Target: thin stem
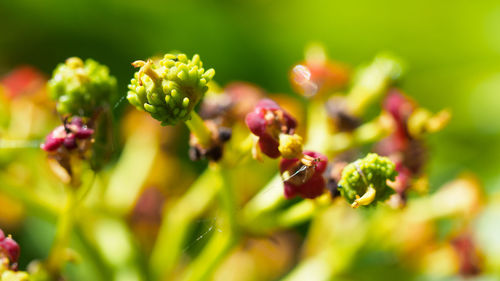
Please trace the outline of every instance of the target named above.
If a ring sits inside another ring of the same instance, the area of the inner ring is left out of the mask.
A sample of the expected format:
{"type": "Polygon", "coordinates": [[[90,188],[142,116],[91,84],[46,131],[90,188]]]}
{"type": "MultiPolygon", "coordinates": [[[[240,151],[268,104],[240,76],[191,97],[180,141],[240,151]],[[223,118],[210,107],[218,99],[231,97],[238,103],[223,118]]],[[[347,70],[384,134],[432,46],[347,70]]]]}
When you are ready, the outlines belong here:
{"type": "Polygon", "coordinates": [[[60,273],[64,264],[67,260],[66,249],[69,243],[71,231],[74,223],[75,217],[75,212],[76,192],[72,188],[68,188],[66,203],[64,210],[60,216],[57,227],[55,239],[46,262],[46,266],[48,271],[50,272],[52,276],[58,276],[60,273]]]}
{"type": "Polygon", "coordinates": [[[232,236],[237,237],[239,234],[239,225],[237,217],[237,201],[235,196],[234,189],[231,184],[228,173],[228,170],[222,167],[218,167],[222,183],[221,188],[218,192],[223,209],[227,218],[227,224],[232,236]]]}
{"type": "Polygon", "coordinates": [[[304,146],[306,150],[314,150],[318,152],[324,153],[330,141],[329,127],[328,122],[328,117],[322,100],[314,99],[309,102],[307,117],[307,135],[306,142],[307,142],[304,146]]]}
{"type": "Polygon", "coordinates": [[[211,132],[207,126],[205,124],[202,118],[194,111],[192,111],[190,115],[191,115],[191,119],[186,121],[185,122],[185,123],[189,129],[194,135],[197,139],[200,145],[204,148],[209,148],[212,142],[212,136],[211,132]]]}
{"type": "Polygon", "coordinates": [[[211,203],[217,192],[222,184],[218,178],[216,170],[209,168],[200,176],[185,195],[179,199],[177,203],[170,208],[166,209],[164,213],[164,217],[159,232],[158,237],[151,256],[150,265],[154,276],[158,279],[169,276],[175,265],[181,255],[187,233],[190,231],[192,221],[201,215],[211,203]]]}
{"type": "Polygon", "coordinates": [[[368,107],[378,100],[385,92],[386,88],[401,74],[401,66],[399,62],[392,58],[384,56],[377,56],[372,63],[364,68],[358,75],[358,79],[350,90],[346,97],[347,101],[347,105],[351,113],[355,116],[362,116],[368,107]]]}
{"type": "Polygon", "coordinates": [[[219,195],[224,213],[227,220],[215,234],[203,251],[188,268],[185,275],[180,279],[184,281],[198,281],[207,280],[224,258],[237,243],[240,237],[239,232],[240,234],[239,224],[236,217],[237,211],[236,199],[226,169],[216,166],[215,168],[217,171],[222,183],[222,187],[219,191],[219,195]]]}
{"type": "Polygon", "coordinates": [[[67,260],[67,255],[66,251],[70,241],[72,230],[74,226],[76,213],[79,205],[84,199],[93,185],[96,175],[94,172],[92,178],[90,181],[84,188],[79,197],[78,190],[71,187],[66,187],[67,193],[66,204],[63,211],[60,215],[57,227],[55,239],[46,262],[47,269],[51,274],[53,276],[58,276],[67,260]]]}
{"type": "Polygon", "coordinates": [[[196,281],[209,280],[211,275],[224,258],[237,243],[237,240],[233,238],[229,231],[218,232],[218,230],[211,239],[210,241],[198,258],[192,263],[184,275],[178,280],[185,281],[196,281]]]}
{"type": "Polygon", "coordinates": [[[97,174],[95,171],[92,176],[92,178],[89,184],[85,185],[84,187],[79,193],[75,202],[75,208],[76,208],[81,204],[82,204],[85,199],[90,192],[91,189],[94,184],[97,174]]]}
{"type": "Polygon", "coordinates": [[[322,196],[317,198],[313,200],[304,200],[294,205],[283,212],[276,216],[276,227],[281,228],[287,228],[295,226],[308,220],[312,218],[317,212],[330,205],[332,201],[329,194],[323,194],[322,196]]]}
{"type": "MultiPolygon", "coordinates": [[[[169,276],[173,270],[182,253],[187,233],[191,230],[193,220],[201,216],[210,205],[218,192],[227,180],[227,174],[220,178],[216,166],[211,165],[198,178],[191,186],[189,190],[171,207],[165,210],[159,233],[150,260],[150,268],[155,279],[160,279],[169,276]]],[[[223,167],[219,168],[224,170],[243,161],[249,153],[251,149],[251,138],[249,137],[238,146],[237,153],[233,161],[227,162],[225,157],[222,162],[223,167]]],[[[237,220],[234,217],[229,220],[237,220]]],[[[237,225],[233,223],[230,225],[237,225]]]]}
{"type": "Polygon", "coordinates": [[[282,180],[279,174],[272,178],[270,182],[245,205],[242,212],[243,214],[243,222],[245,229],[251,232],[260,232],[260,229],[268,228],[268,224],[272,223],[265,220],[261,220],[263,214],[269,213],[283,205],[286,201],[283,195],[282,180]]]}

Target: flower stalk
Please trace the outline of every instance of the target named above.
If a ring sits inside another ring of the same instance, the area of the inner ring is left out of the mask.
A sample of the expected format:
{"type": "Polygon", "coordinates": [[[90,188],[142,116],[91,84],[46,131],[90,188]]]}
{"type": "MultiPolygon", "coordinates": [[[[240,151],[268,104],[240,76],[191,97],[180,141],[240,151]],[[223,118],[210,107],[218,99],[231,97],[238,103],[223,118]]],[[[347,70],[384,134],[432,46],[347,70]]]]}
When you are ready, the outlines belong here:
{"type": "Polygon", "coordinates": [[[202,119],[196,112],[192,111],[191,114],[191,119],[185,121],[185,123],[191,132],[196,138],[198,142],[201,146],[203,148],[208,148],[211,146],[212,142],[212,134],[210,130],[206,125],[202,119]]]}

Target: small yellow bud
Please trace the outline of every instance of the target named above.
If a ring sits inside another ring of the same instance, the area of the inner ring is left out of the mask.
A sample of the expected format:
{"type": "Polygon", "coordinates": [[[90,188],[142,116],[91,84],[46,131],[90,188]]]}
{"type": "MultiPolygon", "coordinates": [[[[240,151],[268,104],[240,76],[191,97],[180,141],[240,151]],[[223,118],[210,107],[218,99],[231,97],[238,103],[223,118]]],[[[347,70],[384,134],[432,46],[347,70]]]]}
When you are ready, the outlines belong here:
{"type": "Polygon", "coordinates": [[[302,151],[303,141],[302,137],[296,134],[292,135],[286,134],[280,134],[279,137],[279,146],[278,148],[283,158],[300,158],[302,154],[302,151]]]}
{"type": "Polygon", "coordinates": [[[69,68],[73,69],[82,68],[84,67],[84,63],[83,62],[80,58],[76,57],[71,57],[66,60],[66,64],[69,68]]]}
{"type": "Polygon", "coordinates": [[[367,189],[363,196],[359,197],[359,195],[356,195],[356,199],[354,201],[351,205],[352,208],[357,208],[360,206],[365,206],[370,204],[375,200],[376,190],[373,186],[374,185],[370,185],[367,189]]]}

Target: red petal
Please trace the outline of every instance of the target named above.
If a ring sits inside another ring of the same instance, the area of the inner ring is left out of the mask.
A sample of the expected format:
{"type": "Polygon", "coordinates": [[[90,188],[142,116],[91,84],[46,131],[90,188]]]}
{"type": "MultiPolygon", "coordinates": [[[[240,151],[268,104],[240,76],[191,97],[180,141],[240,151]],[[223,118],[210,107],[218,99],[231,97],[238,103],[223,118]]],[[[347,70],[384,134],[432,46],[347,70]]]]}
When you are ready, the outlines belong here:
{"type": "Polygon", "coordinates": [[[260,138],[259,139],[259,146],[262,152],[271,158],[276,158],[280,156],[281,154],[278,148],[279,146],[279,142],[268,136],[265,135],[260,138]]]}

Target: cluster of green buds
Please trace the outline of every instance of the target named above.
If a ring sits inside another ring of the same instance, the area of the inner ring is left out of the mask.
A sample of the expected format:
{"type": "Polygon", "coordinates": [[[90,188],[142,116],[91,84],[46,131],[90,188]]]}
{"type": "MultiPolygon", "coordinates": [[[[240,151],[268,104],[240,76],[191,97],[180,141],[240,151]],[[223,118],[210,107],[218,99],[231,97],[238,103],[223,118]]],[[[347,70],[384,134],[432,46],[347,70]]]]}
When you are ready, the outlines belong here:
{"type": "Polygon", "coordinates": [[[374,204],[379,201],[385,201],[394,192],[392,188],[388,186],[387,181],[394,181],[398,173],[395,168],[395,165],[389,158],[380,156],[374,153],[370,153],[365,157],[349,164],[343,169],[341,178],[338,187],[342,196],[350,203],[353,208],[374,204]]]}
{"type": "Polygon", "coordinates": [[[140,67],[139,71],[135,73],[134,77],[128,87],[129,91],[127,97],[130,103],[139,109],[150,113],[152,117],[158,120],[164,125],[174,125],[181,121],[189,120],[191,117],[190,113],[204,95],[208,89],[207,83],[213,78],[215,71],[212,69],[205,70],[202,65],[199,55],[195,55],[189,60],[185,54],[166,54],[163,59],[156,61],[150,59],[146,61],[136,61],[131,64],[135,67],[140,67]]]}
{"type": "Polygon", "coordinates": [[[222,149],[223,143],[227,142],[231,136],[231,131],[209,120],[204,120],[193,110],[204,96],[215,73],[214,69],[205,70],[199,55],[195,54],[190,60],[185,54],[167,54],[161,59],[149,59],[145,61],[138,60],[131,64],[139,68],[128,86],[129,90],[127,96],[128,101],[139,110],[148,112],[153,118],[161,122],[162,126],[175,125],[180,122],[185,122],[191,132],[190,147],[190,156],[192,160],[206,159],[217,161],[222,157],[222,149]]]}
{"type": "MultiPolygon", "coordinates": [[[[86,159],[94,145],[96,139],[102,140],[97,144],[101,147],[110,140],[103,138],[112,131],[109,127],[111,121],[110,104],[116,99],[117,89],[116,78],[110,75],[108,67],[100,64],[92,59],[88,59],[84,61],[77,57],[70,57],[65,62],[58,65],[54,71],[52,77],[48,82],[49,96],[57,102],[57,110],[64,124],[54,129],[47,137],[45,143],[40,147],[48,152],[49,163],[52,170],[63,182],[76,187],[80,184],[74,168],[80,164],[81,160],[86,159]]],[[[95,170],[100,169],[99,165],[106,156],[106,152],[92,150],[91,167],[95,170]],[[98,156],[99,160],[94,161],[94,156],[98,156]]]]}
{"type": "Polygon", "coordinates": [[[113,102],[116,96],[116,91],[117,83],[115,77],[109,75],[109,68],[91,59],[87,59],[84,63],[79,57],[72,57],[67,59],[65,63],[59,64],[54,71],[52,78],[48,83],[49,92],[52,99],[57,102],[57,110],[59,114],[63,115],[91,117],[102,107],[113,102]]]}

